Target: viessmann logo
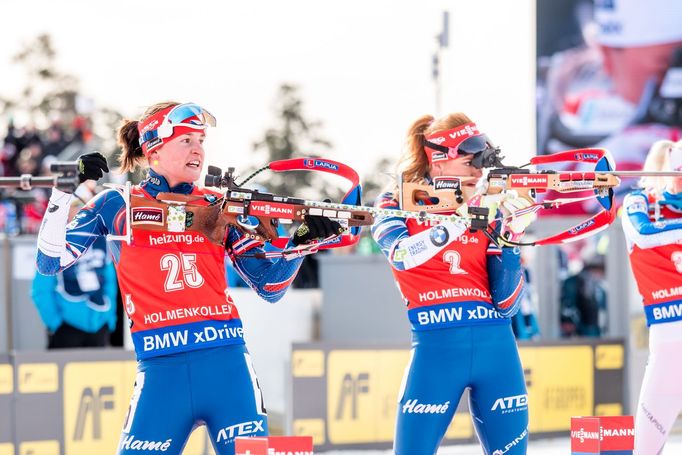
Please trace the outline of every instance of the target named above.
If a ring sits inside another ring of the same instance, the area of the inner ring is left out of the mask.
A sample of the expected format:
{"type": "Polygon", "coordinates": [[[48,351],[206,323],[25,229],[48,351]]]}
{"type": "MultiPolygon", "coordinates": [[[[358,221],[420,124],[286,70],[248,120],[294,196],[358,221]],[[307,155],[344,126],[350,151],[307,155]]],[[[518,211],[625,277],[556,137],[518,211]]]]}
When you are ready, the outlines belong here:
{"type": "Polygon", "coordinates": [[[478,128],[474,125],[466,125],[465,127],[459,130],[453,132],[449,134],[450,138],[454,139],[458,137],[467,136],[472,136],[478,134],[478,128]]]}
{"type": "Polygon", "coordinates": [[[164,214],[163,209],[154,207],[141,207],[137,208],[132,208],[132,220],[133,224],[148,224],[159,225],[163,226],[164,222],[164,214]]]}
{"type": "Polygon", "coordinates": [[[267,203],[263,204],[252,202],[250,207],[251,213],[258,212],[267,215],[275,214],[276,215],[293,215],[293,209],[288,207],[270,204],[267,203]]]}
{"type": "Polygon", "coordinates": [[[578,430],[571,431],[571,438],[575,439],[579,439],[580,443],[584,443],[586,439],[587,440],[599,440],[600,436],[599,432],[586,432],[583,427],[578,430]]]}
{"type": "Polygon", "coordinates": [[[544,175],[526,175],[520,176],[516,175],[512,175],[510,179],[512,186],[520,187],[541,186],[547,186],[548,182],[548,176],[544,175]]]}

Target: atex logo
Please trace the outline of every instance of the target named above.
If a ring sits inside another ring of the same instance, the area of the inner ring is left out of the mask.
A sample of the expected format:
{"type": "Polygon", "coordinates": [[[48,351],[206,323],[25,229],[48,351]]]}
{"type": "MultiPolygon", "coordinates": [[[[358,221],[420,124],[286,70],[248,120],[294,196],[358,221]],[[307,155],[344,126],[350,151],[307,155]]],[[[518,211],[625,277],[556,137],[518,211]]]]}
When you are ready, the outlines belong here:
{"type": "Polygon", "coordinates": [[[217,443],[223,442],[227,443],[233,441],[237,437],[253,435],[257,434],[259,432],[265,433],[263,420],[255,420],[253,421],[243,422],[226,427],[220,430],[217,437],[217,443]]]}
{"type": "Polygon", "coordinates": [[[505,397],[497,399],[492,406],[491,411],[501,410],[503,414],[508,413],[524,410],[527,408],[527,394],[505,397]]]}

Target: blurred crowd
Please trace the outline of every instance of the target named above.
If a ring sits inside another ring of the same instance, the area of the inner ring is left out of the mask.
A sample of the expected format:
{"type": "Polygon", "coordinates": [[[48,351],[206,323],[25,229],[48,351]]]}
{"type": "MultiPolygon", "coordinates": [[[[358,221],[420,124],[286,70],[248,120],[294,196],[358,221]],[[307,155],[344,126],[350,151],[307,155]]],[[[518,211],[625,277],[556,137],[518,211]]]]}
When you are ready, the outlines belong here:
{"type": "MultiPolygon", "coordinates": [[[[56,161],[72,160],[82,152],[92,137],[88,119],[78,115],[70,124],[66,125],[58,120],[53,121],[48,128],[41,130],[33,126],[15,126],[13,119],[7,123],[5,136],[0,144],[0,178],[15,177],[25,174],[36,176],[49,175],[50,164],[56,161]]],[[[30,191],[22,191],[3,186],[0,190],[0,231],[11,235],[36,233],[47,205],[49,191],[45,189],[34,189],[30,191]]]]}

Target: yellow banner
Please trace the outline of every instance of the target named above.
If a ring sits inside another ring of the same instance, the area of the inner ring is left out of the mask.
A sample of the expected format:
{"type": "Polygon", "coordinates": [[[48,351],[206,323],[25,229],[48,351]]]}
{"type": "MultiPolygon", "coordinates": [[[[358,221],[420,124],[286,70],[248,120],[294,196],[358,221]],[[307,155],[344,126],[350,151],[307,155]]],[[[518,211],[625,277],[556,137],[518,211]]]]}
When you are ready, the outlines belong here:
{"type": "Polygon", "coordinates": [[[393,438],[397,398],[403,373],[409,358],[409,350],[347,350],[330,352],[328,357],[327,398],[327,415],[329,442],[335,444],[392,441],[393,438]]]}
{"type": "Polygon", "coordinates": [[[521,359],[526,375],[526,381],[528,388],[528,403],[530,419],[529,428],[531,434],[535,431],[564,431],[570,428],[570,420],[571,416],[592,415],[594,403],[594,379],[593,350],[591,346],[544,346],[542,347],[523,347],[519,349],[521,359]]]}
{"type": "Polygon", "coordinates": [[[102,362],[76,362],[65,364],[63,375],[64,429],[65,452],[70,455],[88,455],[98,453],[116,453],[120,434],[127,411],[129,398],[132,392],[135,375],[135,361],[104,361],[102,362]]]}
{"type": "Polygon", "coordinates": [[[19,393],[48,393],[58,391],[59,387],[59,369],[57,363],[27,363],[18,365],[18,375],[17,380],[19,393]]]}
{"type": "Polygon", "coordinates": [[[14,389],[13,369],[12,365],[6,364],[2,364],[0,367],[0,394],[11,394],[14,389]]]}

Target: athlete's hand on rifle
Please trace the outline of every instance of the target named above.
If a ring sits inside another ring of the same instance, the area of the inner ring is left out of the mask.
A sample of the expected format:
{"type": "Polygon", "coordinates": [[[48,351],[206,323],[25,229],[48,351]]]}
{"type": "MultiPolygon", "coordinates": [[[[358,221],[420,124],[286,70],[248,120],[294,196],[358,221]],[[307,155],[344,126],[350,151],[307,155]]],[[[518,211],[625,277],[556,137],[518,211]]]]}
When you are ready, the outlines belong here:
{"type": "Polygon", "coordinates": [[[506,198],[500,202],[500,210],[504,218],[502,225],[501,234],[504,239],[515,242],[519,241],[523,235],[526,229],[537,217],[536,212],[530,212],[522,214],[518,214],[518,212],[531,206],[532,202],[527,198],[519,196],[515,191],[509,191],[506,198]]]}
{"type": "Polygon", "coordinates": [[[78,158],[78,176],[80,183],[82,183],[87,180],[97,180],[103,177],[103,172],[109,172],[108,164],[104,156],[98,152],[93,152],[82,155],[78,158]]]}
{"type": "Polygon", "coordinates": [[[343,228],[338,222],[334,221],[327,217],[323,216],[309,215],[304,215],[304,221],[295,232],[292,241],[296,245],[306,244],[314,240],[319,241],[331,236],[343,233],[343,228]]]}
{"type": "Polygon", "coordinates": [[[500,202],[504,196],[503,194],[488,195],[476,194],[469,201],[456,210],[457,214],[465,217],[473,215],[469,211],[469,207],[487,208],[487,224],[493,223],[496,219],[500,202]]]}

